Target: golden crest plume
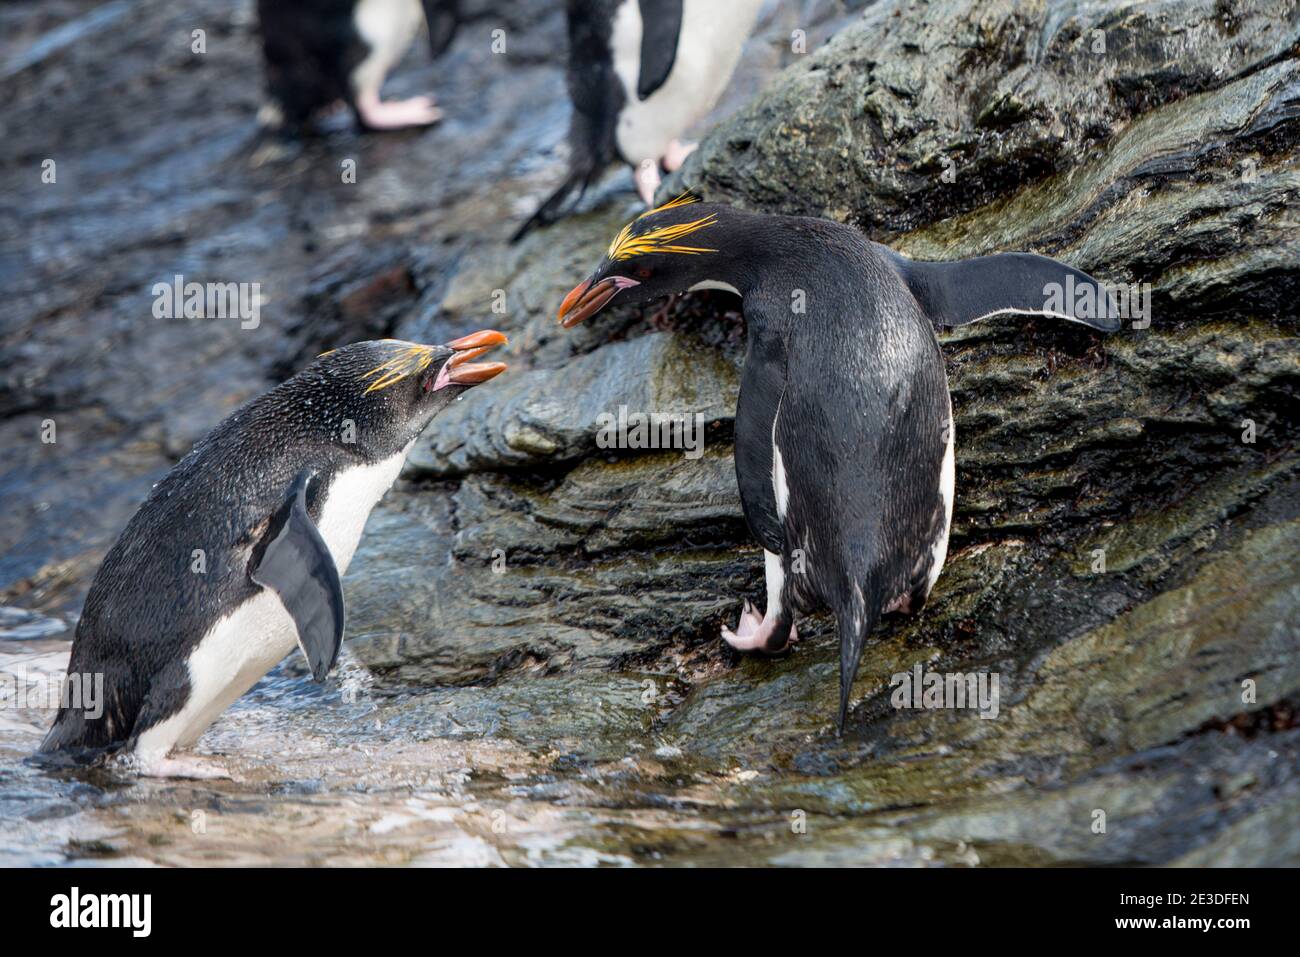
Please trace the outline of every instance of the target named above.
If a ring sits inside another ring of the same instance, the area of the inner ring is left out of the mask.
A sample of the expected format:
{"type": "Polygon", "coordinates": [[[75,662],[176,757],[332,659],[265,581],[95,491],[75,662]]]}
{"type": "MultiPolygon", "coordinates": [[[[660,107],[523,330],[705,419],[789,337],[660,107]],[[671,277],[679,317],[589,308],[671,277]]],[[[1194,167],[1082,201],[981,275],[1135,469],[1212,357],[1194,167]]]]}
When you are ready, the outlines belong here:
{"type": "Polygon", "coordinates": [[[699,198],[687,192],[657,208],[647,211],[625,226],[615,238],[607,253],[609,259],[613,261],[623,261],[648,253],[695,254],[717,252],[717,249],[680,245],[677,241],[717,222],[714,213],[692,222],[670,225],[651,230],[636,236],[632,236],[632,228],[635,223],[646,216],[698,202],[699,198]]]}
{"type": "Polygon", "coordinates": [[[387,360],[361,376],[363,380],[377,377],[366,390],[366,394],[383,389],[410,376],[424,371],[432,363],[434,348],[429,346],[393,341],[387,345],[394,351],[387,360]]]}

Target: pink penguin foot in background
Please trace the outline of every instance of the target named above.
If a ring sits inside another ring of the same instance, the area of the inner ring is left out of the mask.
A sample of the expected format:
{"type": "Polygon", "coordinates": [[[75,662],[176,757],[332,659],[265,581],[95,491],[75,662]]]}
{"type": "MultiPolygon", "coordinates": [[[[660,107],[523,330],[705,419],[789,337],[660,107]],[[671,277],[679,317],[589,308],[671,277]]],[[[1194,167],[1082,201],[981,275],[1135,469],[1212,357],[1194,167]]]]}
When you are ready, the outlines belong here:
{"type": "Polygon", "coordinates": [[[378,130],[392,130],[431,125],[442,118],[443,114],[431,97],[420,96],[404,100],[383,102],[374,94],[361,94],[357,100],[357,109],[362,121],[368,128],[378,130]]]}
{"type": "Polygon", "coordinates": [[[655,194],[662,180],[657,163],[652,160],[647,160],[638,165],[634,175],[637,191],[647,207],[653,207],[655,194]]]}
{"type": "Polygon", "coordinates": [[[698,148],[698,143],[691,142],[687,143],[674,139],[670,143],[662,159],[663,168],[668,172],[673,172],[680,168],[688,156],[698,148]]]}

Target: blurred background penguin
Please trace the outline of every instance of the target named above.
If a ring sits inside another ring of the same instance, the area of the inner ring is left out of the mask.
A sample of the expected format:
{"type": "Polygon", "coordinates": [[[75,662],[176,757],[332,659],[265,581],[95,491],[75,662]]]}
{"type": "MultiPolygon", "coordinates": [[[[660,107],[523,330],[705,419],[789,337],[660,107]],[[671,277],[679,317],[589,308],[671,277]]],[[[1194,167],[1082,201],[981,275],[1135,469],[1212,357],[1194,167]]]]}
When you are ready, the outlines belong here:
{"type": "Polygon", "coordinates": [[[568,86],[573,105],[569,133],[569,176],[514,235],[515,242],[536,227],[557,221],[575,191],[578,198],[617,159],[632,165],[637,191],[647,206],[652,206],[663,173],[676,171],[695,146],[680,139],[683,133],[711,110],[728,85],[765,0],[567,0],[569,49],[568,86]]]}
{"type": "Polygon", "coordinates": [[[341,101],[350,107],[360,127],[367,130],[391,130],[431,125],[443,117],[432,96],[419,96],[403,100],[383,101],[379,95],[387,73],[402,59],[425,23],[431,50],[435,58],[445,51],[456,33],[459,8],[458,0],[258,0],[257,6],[269,102],[259,114],[264,126],[291,134],[306,132],[315,116],[341,101]]]}

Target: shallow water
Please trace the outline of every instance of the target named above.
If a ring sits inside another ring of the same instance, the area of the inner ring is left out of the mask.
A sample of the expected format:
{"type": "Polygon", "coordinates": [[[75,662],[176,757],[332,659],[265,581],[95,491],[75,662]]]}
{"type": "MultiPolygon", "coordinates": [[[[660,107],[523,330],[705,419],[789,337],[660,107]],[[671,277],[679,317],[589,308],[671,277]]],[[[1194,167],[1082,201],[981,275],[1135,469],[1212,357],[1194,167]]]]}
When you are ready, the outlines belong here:
{"type": "MultiPolygon", "coordinates": [[[[559,676],[540,689],[529,683],[399,693],[377,691],[368,673],[345,654],[339,670],[322,689],[286,664],[272,673],[217,721],[195,750],[233,773],[234,781],[200,782],[142,780],[112,761],[104,768],[50,772],[24,763],[48,725],[48,712],[7,710],[0,731],[0,864],[205,864],[624,865],[695,861],[725,863],[834,860],[834,849],[811,849],[785,813],[730,807],[719,787],[758,776],[756,770],[694,767],[670,739],[642,729],[652,723],[642,704],[643,680],[635,674],[559,676]]],[[[8,673],[62,668],[69,644],[52,638],[24,642],[0,641],[0,667],[8,673]]],[[[918,846],[905,837],[882,830],[877,847],[855,849],[854,860],[875,854],[876,863],[927,863],[941,859],[948,842],[918,846]]]]}

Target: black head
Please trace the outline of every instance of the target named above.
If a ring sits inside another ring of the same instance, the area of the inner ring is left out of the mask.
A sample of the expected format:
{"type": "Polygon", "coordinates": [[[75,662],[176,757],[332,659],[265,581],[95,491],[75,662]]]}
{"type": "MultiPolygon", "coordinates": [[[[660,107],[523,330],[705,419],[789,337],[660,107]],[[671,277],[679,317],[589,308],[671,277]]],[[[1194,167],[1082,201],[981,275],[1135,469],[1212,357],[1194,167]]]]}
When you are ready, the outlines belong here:
{"type": "Polygon", "coordinates": [[[746,215],[726,205],[698,203],[692,196],[685,195],[636,218],[619,232],[596,271],[567,295],[559,310],[559,320],[567,329],[591,317],[612,302],[645,303],[708,283],[725,283],[734,287],[736,273],[742,265],[746,215]]]}
{"type": "Polygon", "coordinates": [[[426,345],[397,340],[379,340],[355,343],[324,354],[282,386],[292,404],[310,409],[313,418],[332,433],[350,422],[360,441],[381,453],[399,448],[424,429],[433,417],[471,387],[491,379],[506,369],[505,363],[473,361],[508,340],[503,334],[491,330],[477,332],[443,345],[426,345]]]}

